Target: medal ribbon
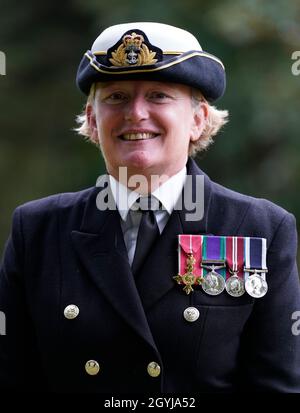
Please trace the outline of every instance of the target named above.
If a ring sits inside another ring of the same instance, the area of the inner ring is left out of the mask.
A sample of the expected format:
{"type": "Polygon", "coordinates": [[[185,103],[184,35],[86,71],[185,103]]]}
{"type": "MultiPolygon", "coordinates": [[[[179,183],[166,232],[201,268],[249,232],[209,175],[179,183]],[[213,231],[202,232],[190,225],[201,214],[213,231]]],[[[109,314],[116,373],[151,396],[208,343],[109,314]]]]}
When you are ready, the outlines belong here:
{"type": "MultiPolygon", "coordinates": [[[[266,264],[266,254],[267,250],[266,245],[266,239],[262,238],[246,237],[245,242],[245,264],[246,268],[257,269],[267,269],[266,264]]],[[[248,277],[250,272],[247,272],[248,277]]],[[[263,273],[263,278],[266,275],[263,273]]]]}
{"type": "Polygon", "coordinates": [[[183,275],[186,271],[186,262],[187,254],[192,253],[196,261],[194,268],[194,274],[198,276],[202,275],[203,271],[201,266],[202,248],[202,242],[203,240],[201,235],[190,235],[180,234],[178,237],[179,242],[178,257],[178,263],[179,273],[183,275]]]}
{"type": "MultiPolygon", "coordinates": [[[[211,260],[212,265],[215,260],[221,260],[225,261],[226,253],[226,237],[218,236],[203,236],[203,252],[202,257],[209,263],[210,259],[211,260]]],[[[216,271],[225,278],[226,278],[226,268],[222,268],[217,270],[216,271]]],[[[218,265],[216,262],[216,266],[218,265]]],[[[206,273],[208,272],[206,269],[206,273]]]]}
{"type": "Polygon", "coordinates": [[[243,278],[244,256],[244,237],[226,237],[226,259],[228,266],[230,270],[227,275],[228,277],[232,276],[232,272],[233,273],[243,278]]]}

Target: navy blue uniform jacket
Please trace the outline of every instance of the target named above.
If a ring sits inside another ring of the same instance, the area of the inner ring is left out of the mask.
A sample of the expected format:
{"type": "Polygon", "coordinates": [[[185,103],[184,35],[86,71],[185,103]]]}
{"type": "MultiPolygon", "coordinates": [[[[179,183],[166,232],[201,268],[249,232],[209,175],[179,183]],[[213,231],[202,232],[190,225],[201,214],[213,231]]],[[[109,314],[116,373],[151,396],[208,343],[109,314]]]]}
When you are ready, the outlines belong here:
{"type": "MultiPolygon", "coordinates": [[[[203,219],[195,222],[185,220],[185,210],[173,212],[160,238],[149,255],[135,282],[132,275],[123,238],[118,211],[100,211],[96,206],[96,198],[101,188],[95,187],[80,192],[56,195],[28,203],[17,208],[14,214],[11,235],[6,245],[1,267],[0,292],[0,310],[6,314],[6,335],[0,336],[0,389],[10,387],[18,390],[68,392],[196,392],[265,391],[300,392],[300,336],[292,333],[293,313],[300,310],[300,293],[296,262],[296,233],[294,216],[268,201],[245,196],[229,190],[213,182],[205,175],[205,209],[203,219]],[[178,272],[177,235],[181,233],[267,237],[268,293],[262,298],[256,299],[246,294],[238,298],[232,297],[225,292],[217,296],[209,296],[200,287],[187,296],[172,278],[178,272]],[[187,322],[182,315],[188,306],[196,307],[201,314],[196,322],[187,322]],[[76,304],[81,311],[73,321],[64,317],[64,308],[70,304],[76,304]],[[100,373],[93,376],[86,373],[84,364],[89,360],[96,360],[100,366],[100,373]],[[150,377],[146,367],[152,360],[161,365],[161,374],[157,377],[150,377]]],[[[192,175],[203,174],[193,160],[188,161],[188,173],[192,175]]]]}

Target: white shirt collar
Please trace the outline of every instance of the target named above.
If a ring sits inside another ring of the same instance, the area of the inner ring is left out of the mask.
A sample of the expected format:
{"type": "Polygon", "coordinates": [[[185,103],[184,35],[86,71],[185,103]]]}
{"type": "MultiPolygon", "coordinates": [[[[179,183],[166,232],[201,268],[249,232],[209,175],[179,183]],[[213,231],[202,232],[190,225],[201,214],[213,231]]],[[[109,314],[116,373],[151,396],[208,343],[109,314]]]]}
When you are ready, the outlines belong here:
{"type": "Polygon", "coordinates": [[[160,200],[162,204],[169,214],[170,216],[181,194],[186,178],[187,171],[185,167],[177,173],[171,177],[154,191],[153,194],[156,198],[160,200]]]}
{"type": "MultiPolygon", "coordinates": [[[[178,173],[174,175],[165,182],[160,186],[152,193],[162,204],[170,216],[181,194],[186,178],[187,171],[185,166],[178,173]]],[[[109,175],[109,178],[111,190],[120,215],[123,221],[126,221],[127,217],[129,211],[132,206],[140,196],[140,194],[134,191],[129,190],[128,188],[114,178],[113,176],[109,175]]]]}

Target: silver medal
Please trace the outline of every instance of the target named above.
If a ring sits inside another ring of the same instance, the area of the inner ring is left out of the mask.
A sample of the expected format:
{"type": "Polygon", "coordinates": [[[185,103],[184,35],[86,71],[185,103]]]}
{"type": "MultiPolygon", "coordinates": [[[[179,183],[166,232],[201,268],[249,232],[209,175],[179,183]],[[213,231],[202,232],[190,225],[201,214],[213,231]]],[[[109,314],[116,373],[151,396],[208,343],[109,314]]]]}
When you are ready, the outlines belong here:
{"type": "Polygon", "coordinates": [[[253,272],[255,273],[248,277],[245,283],[245,288],[248,294],[253,297],[256,298],[260,298],[264,296],[267,292],[268,291],[268,287],[267,283],[263,277],[264,276],[260,275],[256,272],[253,272]]]}
{"type": "Polygon", "coordinates": [[[225,282],[224,278],[220,275],[213,269],[212,271],[205,276],[203,281],[202,283],[202,287],[205,292],[210,295],[218,295],[222,293],[224,291],[225,287],[225,282]]]}
{"type": "Polygon", "coordinates": [[[228,294],[234,297],[239,297],[245,293],[245,291],[244,280],[238,276],[237,275],[233,275],[227,279],[225,285],[226,290],[228,294]]]}

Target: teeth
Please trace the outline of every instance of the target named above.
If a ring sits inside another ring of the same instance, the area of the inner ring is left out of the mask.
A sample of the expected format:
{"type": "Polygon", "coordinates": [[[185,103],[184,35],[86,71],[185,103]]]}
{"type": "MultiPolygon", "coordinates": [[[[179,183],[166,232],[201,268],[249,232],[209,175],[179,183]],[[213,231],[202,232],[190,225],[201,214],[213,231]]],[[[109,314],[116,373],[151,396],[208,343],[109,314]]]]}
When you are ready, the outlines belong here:
{"type": "Polygon", "coordinates": [[[122,138],[125,140],[142,140],[151,139],[155,137],[157,135],[153,133],[129,133],[127,134],[122,135],[122,138]]]}

